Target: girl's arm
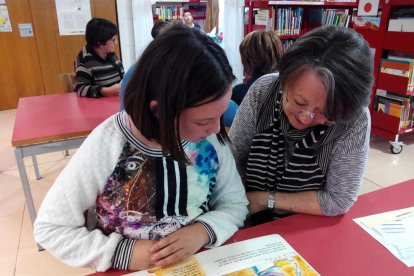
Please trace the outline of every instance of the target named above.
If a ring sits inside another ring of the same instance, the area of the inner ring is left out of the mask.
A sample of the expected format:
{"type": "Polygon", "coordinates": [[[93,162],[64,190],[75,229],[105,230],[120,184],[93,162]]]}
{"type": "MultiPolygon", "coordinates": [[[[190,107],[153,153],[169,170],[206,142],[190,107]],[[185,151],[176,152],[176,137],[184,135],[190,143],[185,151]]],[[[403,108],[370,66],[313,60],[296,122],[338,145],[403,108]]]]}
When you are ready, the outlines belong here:
{"type": "Polygon", "coordinates": [[[94,205],[97,195],[101,193],[108,177],[112,172],[123,146],[122,138],[114,125],[115,118],[111,117],[93,131],[84,142],[58,177],[42,202],[34,227],[35,240],[48,251],[68,265],[76,267],[89,267],[99,271],[104,271],[111,267],[113,255],[122,235],[114,233],[106,236],[99,230],[89,231],[85,225],[84,212],[94,205]]]}

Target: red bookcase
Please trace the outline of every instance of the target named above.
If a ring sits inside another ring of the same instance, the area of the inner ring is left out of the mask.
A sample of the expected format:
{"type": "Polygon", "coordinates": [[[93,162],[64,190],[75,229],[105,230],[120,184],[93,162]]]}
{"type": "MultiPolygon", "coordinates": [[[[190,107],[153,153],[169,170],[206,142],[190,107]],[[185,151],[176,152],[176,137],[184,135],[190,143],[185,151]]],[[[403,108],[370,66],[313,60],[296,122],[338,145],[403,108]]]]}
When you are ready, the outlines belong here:
{"type": "MultiPolygon", "coordinates": [[[[391,50],[396,51],[414,53],[414,33],[406,32],[394,32],[388,31],[388,25],[392,9],[397,9],[401,7],[414,7],[414,0],[380,0],[380,4],[381,16],[379,30],[361,29],[354,29],[366,39],[371,48],[375,49],[374,60],[374,75],[375,79],[372,92],[370,111],[371,109],[372,124],[371,133],[378,135],[390,140],[390,149],[392,153],[400,153],[404,145],[399,139],[399,135],[414,131],[413,127],[403,128],[400,127],[400,119],[396,117],[373,110],[373,105],[377,89],[383,89],[399,95],[410,96],[407,92],[407,78],[392,75],[388,74],[380,73],[380,64],[381,58],[386,57],[386,53],[391,50]]],[[[254,9],[267,9],[272,10],[276,7],[303,7],[303,20],[299,35],[281,36],[282,41],[285,39],[294,39],[299,37],[313,28],[319,27],[306,21],[310,12],[314,12],[315,8],[330,9],[348,9],[351,16],[352,10],[358,7],[358,2],[340,2],[318,1],[294,1],[290,0],[280,1],[253,1],[245,0],[245,7],[247,10],[247,23],[245,26],[245,34],[264,26],[255,26],[253,23],[254,9]]],[[[269,13],[274,17],[274,13],[269,13]]],[[[352,23],[348,26],[352,27],[352,23]]]]}
{"type": "MultiPolygon", "coordinates": [[[[377,89],[385,90],[397,94],[405,96],[411,96],[414,94],[406,92],[408,83],[407,78],[389,74],[380,73],[380,59],[386,56],[386,52],[391,51],[397,51],[401,52],[414,53],[414,32],[398,32],[388,31],[388,24],[392,13],[392,9],[397,9],[401,7],[414,7],[414,0],[380,0],[380,7],[382,11],[379,31],[362,30],[358,30],[367,40],[372,48],[376,48],[375,55],[375,82],[373,88],[372,99],[372,103],[374,102],[377,89]]],[[[404,144],[398,140],[401,134],[409,133],[414,130],[411,126],[402,128],[400,125],[400,118],[379,112],[373,109],[373,104],[371,104],[372,125],[371,132],[390,140],[390,149],[392,153],[400,153],[403,148],[404,144]]]]}

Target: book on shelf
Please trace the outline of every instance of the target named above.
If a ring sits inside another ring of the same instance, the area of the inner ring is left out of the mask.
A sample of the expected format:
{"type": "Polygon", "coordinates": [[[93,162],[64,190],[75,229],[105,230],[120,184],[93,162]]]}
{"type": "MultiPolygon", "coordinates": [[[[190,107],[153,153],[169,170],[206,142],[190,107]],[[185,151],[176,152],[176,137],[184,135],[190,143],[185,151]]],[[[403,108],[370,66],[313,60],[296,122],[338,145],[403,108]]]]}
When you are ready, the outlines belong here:
{"type": "Polygon", "coordinates": [[[412,127],[413,117],[413,111],[414,105],[413,98],[409,96],[403,96],[392,93],[384,90],[378,89],[376,93],[374,105],[374,110],[399,118],[400,118],[400,128],[405,128],[412,127]]]}
{"type": "Polygon", "coordinates": [[[268,30],[274,29],[273,28],[273,21],[271,16],[271,12],[267,9],[261,9],[253,11],[254,25],[263,26],[265,26],[261,28],[268,30]]]}
{"type": "Polygon", "coordinates": [[[387,59],[381,59],[381,66],[380,70],[382,74],[383,73],[395,75],[407,78],[407,93],[414,93],[414,58],[394,56],[389,55],[387,59]]]}
{"type": "Polygon", "coordinates": [[[225,276],[248,275],[277,275],[281,276],[286,275],[301,275],[314,276],[319,275],[280,235],[274,234],[243,241],[215,248],[198,253],[176,265],[164,268],[156,268],[129,274],[137,276],[146,275],[160,276],[175,275],[194,275],[201,276],[220,275],[225,276]]]}
{"type": "Polygon", "coordinates": [[[352,16],[352,21],[354,30],[355,29],[363,29],[378,30],[380,25],[380,17],[372,16],[352,16]]]}
{"type": "Polygon", "coordinates": [[[414,32],[414,17],[410,18],[403,18],[391,19],[389,20],[388,31],[403,32],[414,32]]]}
{"type": "Polygon", "coordinates": [[[381,72],[383,73],[392,74],[400,76],[406,77],[408,78],[414,67],[414,59],[410,60],[394,59],[387,58],[387,59],[383,58],[382,60],[381,58],[381,72]]]}
{"type": "Polygon", "coordinates": [[[406,8],[402,6],[391,10],[389,23],[388,26],[388,31],[403,32],[414,32],[414,7],[408,7],[408,4],[406,8]]]}

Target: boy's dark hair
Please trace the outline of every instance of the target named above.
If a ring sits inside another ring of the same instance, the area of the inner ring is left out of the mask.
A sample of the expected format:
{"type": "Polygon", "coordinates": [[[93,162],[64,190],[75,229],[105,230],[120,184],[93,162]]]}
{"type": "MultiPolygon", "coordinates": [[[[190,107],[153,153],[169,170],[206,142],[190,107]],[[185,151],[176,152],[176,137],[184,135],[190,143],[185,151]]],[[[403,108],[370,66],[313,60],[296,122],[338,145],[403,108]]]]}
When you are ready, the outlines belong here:
{"type": "MultiPolygon", "coordinates": [[[[209,37],[202,33],[180,24],[172,24],[150,43],[141,56],[137,63],[137,67],[130,79],[126,88],[124,102],[125,110],[130,116],[132,121],[146,139],[155,139],[161,146],[163,151],[181,164],[190,164],[181,144],[181,140],[179,128],[179,117],[184,109],[201,105],[222,98],[230,87],[235,78],[230,65],[223,49],[209,37]],[[158,108],[156,116],[150,109],[151,100],[157,100],[158,108]]],[[[221,143],[229,140],[221,118],[221,129],[217,137],[221,143]]]]}
{"type": "Polygon", "coordinates": [[[169,24],[169,22],[163,20],[159,20],[155,22],[151,31],[151,36],[154,38],[158,36],[162,30],[166,28],[169,24]]]}
{"type": "Polygon", "coordinates": [[[244,73],[249,76],[261,76],[265,74],[271,73],[276,71],[277,64],[283,53],[283,48],[282,43],[279,38],[273,31],[258,30],[247,34],[240,44],[239,49],[244,70],[244,73]]]}
{"type": "Polygon", "coordinates": [[[279,63],[279,75],[282,89],[287,90],[300,73],[304,70],[315,70],[323,81],[327,90],[326,117],[332,121],[351,121],[359,117],[364,108],[369,105],[373,79],[373,57],[368,45],[364,38],[352,29],[334,26],[321,27],[307,33],[290,46],[282,57],[279,63]]]}
{"type": "Polygon", "coordinates": [[[100,18],[92,18],[86,25],[85,37],[87,44],[92,47],[98,47],[105,44],[105,43],[116,35],[118,35],[118,29],[115,24],[110,21],[106,19],[100,18]]]}

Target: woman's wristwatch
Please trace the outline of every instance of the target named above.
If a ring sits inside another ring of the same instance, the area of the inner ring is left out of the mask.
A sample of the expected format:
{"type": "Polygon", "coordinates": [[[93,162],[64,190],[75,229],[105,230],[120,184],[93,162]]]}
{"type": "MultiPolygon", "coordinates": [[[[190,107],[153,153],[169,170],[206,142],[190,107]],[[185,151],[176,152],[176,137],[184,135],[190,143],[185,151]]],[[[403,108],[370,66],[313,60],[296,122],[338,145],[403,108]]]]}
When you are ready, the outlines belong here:
{"type": "Polygon", "coordinates": [[[268,194],[268,202],[267,206],[269,210],[273,210],[275,208],[276,204],[275,191],[269,191],[268,194]]]}

